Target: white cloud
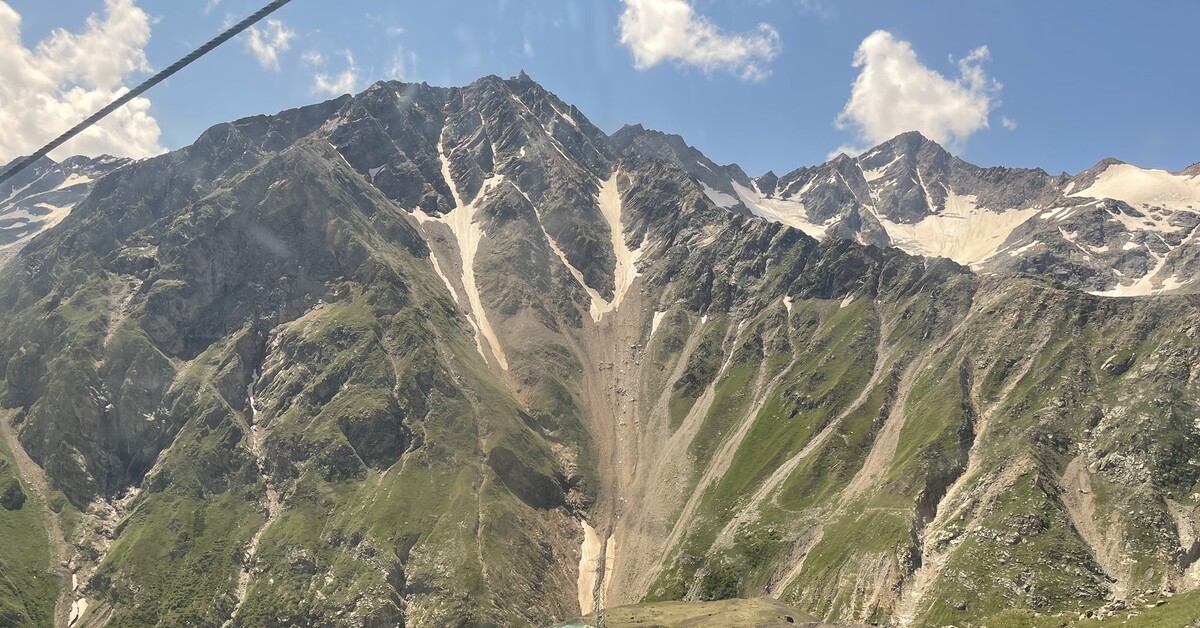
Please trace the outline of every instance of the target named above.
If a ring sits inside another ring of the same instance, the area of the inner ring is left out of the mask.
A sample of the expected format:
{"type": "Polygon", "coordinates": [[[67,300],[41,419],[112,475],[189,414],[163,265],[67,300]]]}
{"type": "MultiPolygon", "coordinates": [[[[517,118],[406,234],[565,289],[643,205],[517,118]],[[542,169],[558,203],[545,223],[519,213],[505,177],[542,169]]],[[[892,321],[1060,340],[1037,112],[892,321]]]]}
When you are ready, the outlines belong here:
{"type": "Polygon", "coordinates": [[[411,81],[416,75],[418,58],[415,52],[408,51],[401,47],[397,47],[393,54],[392,59],[387,69],[387,74],[391,79],[401,81],[411,81]]]}
{"type": "Polygon", "coordinates": [[[307,50],[301,54],[301,61],[306,65],[317,67],[324,66],[326,62],[325,56],[320,52],[316,50],[307,50]]]}
{"type": "Polygon", "coordinates": [[[357,66],[351,53],[348,49],[344,54],[348,66],[341,72],[332,76],[323,72],[315,74],[312,90],[315,94],[337,96],[352,92],[356,89],[359,79],[357,66]]]}
{"type": "Polygon", "coordinates": [[[523,52],[526,57],[531,58],[535,57],[535,52],[533,46],[531,42],[528,38],[524,38],[523,43],[523,52]]]}
{"type": "MultiPolygon", "coordinates": [[[[986,46],[979,47],[957,62],[960,76],[952,80],[922,64],[909,42],[898,40],[886,31],[879,30],[868,36],[857,50],[853,65],[861,70],[852,87],[851,96],[835,122],[838,128],[855,132],[858,142],[878,144],[904,132],[915,130],[929,138],[952,149],[960,150],[970,136],[981,129],[988,128],[988,115],[997,104],[1001,85],[986,74],[981,66],[990,56],[986,46]]],[[[843,146],[851,154],[862,151],[843,146]]]]}
{"type": "MultiPolygon", "coordinates": [[[[150,37],[150,18],[131,0],[106,0],[103,15],[91,15],[81,33],[74,33],[58,28],[31,49],[24,46],[20,38],[21,17],[9,4],[0,0],[0,73],[0,130],[0,161],[6,161],[35,150],[127,91],[124,84],[133,74],[151,71],[143,50],[150,37]]],[[[151,101],[140,96],[52,153],[58,159],[77,154],[96,156],[104,153],[141,158],[161,153],[165,150],[159,143],[160,129],[150,111],[151,101]]]]}
{"type": "Polygon", "coordinates": [[[1013,119],[1007,116],[1001,116],[1000,121],[1002,126],[1006,129],[1010,131],[1015,131],[1018,127],[1018,123],[1013,119]]]}
{"type": "Polygon", "coordinates": [[[276,19],[267,19],[262,30],[255,25],[249,29],[245,41],[247,49],[251,51],[263,68],[278,71],[280,67],[279,56],[290,48],[290,42],[295,36],[295,32],[287,27],[284,23],[276,19]]]}
{"type": "Polygon", "coordinates": [[[801,12],[812,12],[823,18],[827,18],[832,15],[832,11],[819,0],[796,0],[795,5],[799,8],[801,12]]]}
{"type": "Polygon", "coordinates": [[[827,154],[826,159],[831,160],[842,154],[845,154],[849,156],[856,156],[864,152],[864,148],[847,145],[842,145],[827,154]]]}
{"type": "Polygon", "coordinates": [[[209,15],[219,4],[222,0],[208,0],[207,4],[203,10],[203,15],[209,15]]]}
{"type": "Polygon", "coordinates": [[[754,32],[739,34],[726,34],[706,17],[697,14],[688,0],[624,0],[625,8],[620,18],[620,41],[633,52],[636,69],[647,69],[665,61],[671,61],[683,66],[694,66],[707,73],[719,70],[729,71],[746,80],[761,81],[771,73],[766,65],[780,53],[781,47],[779,33],[770,25],[760,24],[754,32]]]}

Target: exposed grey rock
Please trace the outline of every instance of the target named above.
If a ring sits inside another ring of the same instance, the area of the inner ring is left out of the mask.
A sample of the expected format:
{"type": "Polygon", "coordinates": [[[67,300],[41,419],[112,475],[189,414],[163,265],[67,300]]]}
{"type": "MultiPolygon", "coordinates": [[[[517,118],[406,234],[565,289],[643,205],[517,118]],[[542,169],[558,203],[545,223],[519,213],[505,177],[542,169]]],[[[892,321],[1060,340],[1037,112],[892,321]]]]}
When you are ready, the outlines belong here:
{"type": "MultiPolygon", "coordinates": [[[[128,164],[131,160],[106,156],[91,158],[77,156],[58,162],[45,157],[0,186],[0,267],[27,243],[39,234],[62,220],[71,209],[90,193],[98,179],[128,164]]],[[[12,164],[0,168],[0,172],[6,171],[12,164]]]]}
{"type": "Polygon", "coordinates": [[[861,156],[751,180],[737,165],[719,166],[677,137],[629,126],[611,137],[523,74],[450,89],[386,81],[324,104],[214,126],[189,147],[117,169],[101,179],[61,224],[28,244],[0,279],[0,346],[6,406],[15,409],[19,440],[77,509],[94,517],[141,489],[108,525],[114,551],[83,553],[100,568],[86,591],[123,621],[158,616],[169,596],[175,624],[220,625],[237,607],[240,624],[525,625],[575,614],[580,517],[619,535],[613,595],[757,595],[767,586],[847,620],[891,616],[925,565],[948,592],[939,611],[958,620],[1019,605],[1074,611],[1107,595],[1110,565],[1153,565],[1134,576],[1141,590],[1183,581],[1184,526],[1171,527],[1167,507],[1195,485],[1196,436],[1189,420],[1197,377],[1195,298],[1104,300],[1028,275],[983,278],[951,259],[910,256],[892,234],[931,220],[962,220],[961,196],[992,216],[1016,210],[1024,218],[979,268],[1039,274],[1073,286],[1107,290],[1116,277],[1195,269],[1193,212],[1068,196],[1069,176],[969,165],[917,134],[905,134],[861,156]],[[1102,493],[1069,484],[1068,463],[1108,484],[1098,512],[1133,532],[1112,564],[1074,526],[1069,498],[1102,493]],[[765,209],[786,211],[824,238],[761,217],[765,209]],[[765,527],[737,511],[758,491],[765,527]],[[882,538],[829,547],[866,524],[882,538]],[[830,571],[791,569],[811,549],[830,571]],[[834,612],[829,601],[851,589],[868,595],[834,612]],[[719,467],[748,469],[731,490],[719,467]],[[1045,549],[1062,553],[1066,571],[1049,566],[1045,549]],[[176,599],[200,577],[203,594],[176,599]],[[596,314],[621,294],[622,307],[596,314]]]}

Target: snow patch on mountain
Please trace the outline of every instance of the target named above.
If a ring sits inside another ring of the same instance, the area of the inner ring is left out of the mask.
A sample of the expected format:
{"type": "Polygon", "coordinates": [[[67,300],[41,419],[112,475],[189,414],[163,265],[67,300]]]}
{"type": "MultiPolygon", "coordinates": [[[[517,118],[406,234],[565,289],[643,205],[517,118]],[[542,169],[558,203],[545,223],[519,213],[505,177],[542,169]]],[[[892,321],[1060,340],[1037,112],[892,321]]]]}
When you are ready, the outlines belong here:
{"type": "Polygon", "coordinates": [[[965,265],[977,264],[992,257],[1000,248],[1015,229],[1039,211],[1035,209],[1015,210],[997,212],[977,208],[977,199],[973,196],[950,194],[946,198],[944,211],[940,214],[930,215],[916,224],[903,224],[880,218],[881,223],[896,246],[911,253],[929,256],[946,257],[965,265]]]}
{"type": "Polygon", "coordinates": [[[547,231],[539,209],[526,192],[525,192],[512,181],[508,182],[518,191],[533,208],[538,221],[539,227],[547,243],[551,250],[590,297],[589,313],[594,322],[599,322],[604,313],[612,309],[611,304],[607,301],[593,288],[587,282],[581,271],[572,264],[564,251],[547,231]]]}
{"type": "Polygon", "coordinates": [[[821,239],[825,237],[828,225],[811,223],[807,217],[807,212],[803,203],[794,200],[779,198],[769,198],[754,190],[736,182],[732,182],[733,188],[739,199],[754,215],[799,229],[814,238],[821,239]]]}
{"type": "Polygon", "coordinates": [[[874,169],[862,169],[861,164],[863,160],[861,159],[857,162],[860,166],[864,179],[869,183],[883,177],[891,170],[892,166],[902,158],[897,155],[892,161],[881,167],[874,169]]]}
{"type": "Polygon", "coordinates": [[[503,175],[496,175],[484,182],[483,188],[472,202],[464,204],[451,172],[449,160],[443,142],[439,140],[438,151],[443,176],[452,194],[455,208],[443,217],[436,219],[449,227],[457,242],[462,266],[461,282],[467,297],[472,322],[476,329],[477,350],[486,358],[479,336],[486,340],[496,361],[504,371],[508,369],[507,360],[496,334],[489,321],[480,296],[474,270],[475,257],[483,234],[481,226],[475,219],[478,201],[484,198],[503,181],[503,175]]]}
{"type": "Polygon", "coordinates": [[[1118,286],[1109,290],[1089,292],[1094,296],[1109,297],[1132,297],[1157,295],[1172,291],[1191,282],[1191,280],[1181,282],[1173,277],[1163,279],[1157,275],[1167,261],[1163,255],[1159,260],[1156,268],[1142,277],[1128,284],[1118,286]]]}
{"type": "Polygon", "coordinates": [[[666,312],[656,311],[653,315],[651,330],[650,334],[653,336],[660,324],[666,312]]]}
{"type": "Polygon", "coordinates": [[[598,199],[599,208],[610,229],[614,254],[616,258],[616,265],[614,279],[614,296],[606,311],[618,308],[624,296],[639,274],[636,264],[642,253],[643,247],[634,250],[629,247],[625,237],[625,227],[622,214],[623,207],[617,183],[619,171],[614,171],[610,177],[601,183],[598,199]]]}
{"type": "Polygon", "coordinates": [[[601,566],[601,555],[604,549],[603,540],[594,528],[586,521],[580,520],[583,533],[583,539],[580,550],[580,557],[577,580],[577,596],[581,614],[587,614],[595,611],[595,594],[601,566]]]}
{"type": "Polygon", "coordinates": [[[94,182],[92,178],[88,176],[75,173],[73,173],[57,186],[53,189],[58,190],[71,188],[79,185],[83,185],[94,182]]]}
{"type": "Polygon", "coordinates": [[[1161,207],[1174,210],[1200,210],[1200,176],[1188,176],[1173,174],[1164,170],[1146,169],[1127,164],[1112,164],[1107,167],[1088,188],[1068,194],[1073,197],[1108,198],[1123,201],[1135,207],[1161,207]]]}
{"type": "Polygon", "coordinates": [[[702,189],[707,197],[717,206],[725,209],[729,209],[735,206],[739,203],[739,199],[733,196],[715,189],[705,183],[701,182],[702,189]]]}

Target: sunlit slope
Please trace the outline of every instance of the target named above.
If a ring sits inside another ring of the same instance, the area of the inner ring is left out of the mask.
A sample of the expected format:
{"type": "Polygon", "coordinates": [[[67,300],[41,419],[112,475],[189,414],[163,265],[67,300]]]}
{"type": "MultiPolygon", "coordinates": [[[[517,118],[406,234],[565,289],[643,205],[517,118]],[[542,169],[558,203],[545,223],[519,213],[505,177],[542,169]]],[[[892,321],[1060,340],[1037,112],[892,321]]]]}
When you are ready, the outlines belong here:
{"type": "MultiPolygon", "coordinates": [[[[1196,587],[1197,351],[1197,297],[1107,299],[1028,275],[980,275],[946,258],[924,258],[828,233],[819,241],[794,228],[713,201],[768,191],[733,167],[710,168],[738,185],[728,188],[634,130],[610,137],[524,75],[455,89],[381,82],[358,96],[214,127],[186,149],[127,166],[104,178],[64,221],[25,247],[0,280],[0,357],[13,435],[48,479],[48,502],[69,542],[67,568],[48,585],[0,598],[14,617],[45,616],[64,590],[57,612],[82,613],[82,625],[527,625],[544,625],[627,603],[769,596],[834,622],[978,623],[1031,614],[1078,613],[1196,587]]],[[[908,135],[864,161],[875,183],[935,165],[942,153],[908,135]]],[[[921,203],[970,212],[961,198],[934,191],[923,177],[895,195],[894,224],[922,225],[921,203]]],[[[980,188],[976,206],[1039,195],[1042,174],[1022,170],[1013,184],[980,188]]],[[[17,560],[25,574],[45,573],[54,535],[43,521],[17,560]]],[[[842,159],[830,167],[851,178],[861,165],[842,159]]],[[[959,176],[985,176],[958,164],[959,176]]]]}

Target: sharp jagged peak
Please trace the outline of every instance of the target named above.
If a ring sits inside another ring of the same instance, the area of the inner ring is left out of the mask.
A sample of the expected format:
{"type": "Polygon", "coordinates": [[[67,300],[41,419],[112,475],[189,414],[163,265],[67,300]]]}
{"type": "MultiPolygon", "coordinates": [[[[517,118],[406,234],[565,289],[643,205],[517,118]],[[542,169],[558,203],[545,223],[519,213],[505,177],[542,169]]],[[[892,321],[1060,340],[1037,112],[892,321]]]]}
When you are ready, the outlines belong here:
{"type": "Polygon", "coordinates": [[[1127,162],[1111,157],[1106,157],[1097,162],[1095,165],[1073,176],[1072,179],[1075,183],[1075,189],[1082,189],[1090,185],[1095,182],[1097,178],[1112,166],[1123,165],[1127,162]]]}
{"type": "Polygon", "coordinates": [[[754,179],[755,187],[763,194],[768,197],[773,196],[779,180],[779,178],[772,170],[768,170],[767,172],[754,179]]]}
{"type": "Polygon", "coordinates": [[[751,186],[752,180],[737,163],[719,165],[698,149],[692,146],[680,135],[646,128],[641,124],[628,124],[609,136],[609,141],[618,153],[632,154],[668,162],[684,170],[706,186],[725,193],[733,193],[732,182],[745,187],[751,186]]]}
{"type": "Polygon", "coordinates": [[[1118,165],[1124,165],[1128,162],[1112,157],[1105,157],[1097,162],[1095,165],[1081,173],[1080,176],[1090,173],[1098,173],[1102,172],[1111,166],[1118,165]]]}
{"type": "Polygon", "coordinates": [[[683,136],[654,129],[648,129],[640,123],[636,124],[626,124],[609,137],[623,150],[635,142],[648,140],[663,142],[674,150],[691,154],[701,159],[707,165],[711,167],[728,170],[745,175],[740,166],[735,163],[720,165],[710,159],[699,149],[689,144],[683,136]]]}
{"type": "Polygon", "coordinates": [[[896,158],[916,159],[925,156],[932,156],[938,158],[946,158],[951,155],[944,147],[917,131],[908,131],[882,143],[860,155],[857,161],[868,162],[877,156],[886,155],[896,158]]]}
{"type": "Polygon", "coordinates": [[[899,134],[887,141],[882,145],[897,144],[913,147],[919,147],[928,143],[936,143],[917,130],[911,130],[899,134]]]}
{"type": "Polygon", "coordinates": [[[679,134],[668,133],[660,130],[647,128],[641,123],[635,124],[627,124],[611,135],[614,139],[623,138],[650,137],[663,139],[668,141],[690,149],[695,149],[687,144],[685,139],[679,134]]]}

